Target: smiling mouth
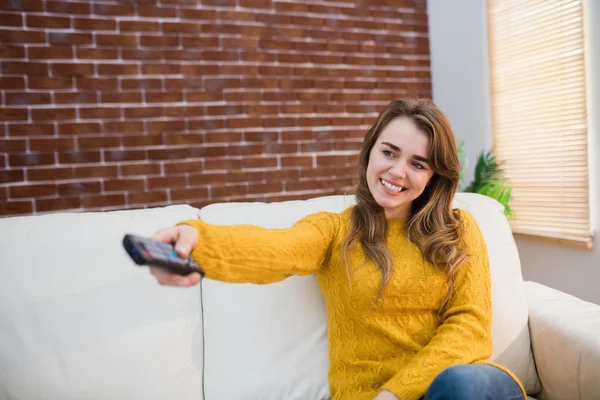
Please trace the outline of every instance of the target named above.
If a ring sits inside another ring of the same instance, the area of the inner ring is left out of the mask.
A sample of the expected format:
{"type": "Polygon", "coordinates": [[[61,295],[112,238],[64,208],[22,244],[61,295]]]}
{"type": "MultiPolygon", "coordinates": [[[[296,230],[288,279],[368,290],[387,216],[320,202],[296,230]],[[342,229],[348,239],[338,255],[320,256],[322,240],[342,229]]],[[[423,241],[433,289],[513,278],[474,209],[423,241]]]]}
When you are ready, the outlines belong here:
{"type": "Polygon", "coordinates": [[[400,193],[407,190],[406,189],[406,188],[399,186],[394,185],[389,182],[381,178],[379,179],[383,186],[390,191],[396,193],[400,193]]]}

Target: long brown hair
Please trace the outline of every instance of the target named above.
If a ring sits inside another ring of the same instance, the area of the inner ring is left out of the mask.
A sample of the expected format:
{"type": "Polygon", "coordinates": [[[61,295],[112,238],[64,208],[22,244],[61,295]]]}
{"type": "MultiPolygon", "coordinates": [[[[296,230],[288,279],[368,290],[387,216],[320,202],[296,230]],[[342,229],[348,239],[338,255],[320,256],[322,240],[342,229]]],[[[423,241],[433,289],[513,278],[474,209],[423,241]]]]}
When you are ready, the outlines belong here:
{"type": "Polygon", "coordinates": [[[351,214],[351,229],[342,244],[344,258],[349,273],[348,257],[353,244],[360,243],[367,257],[376,263],[382,274],[382,283],[377,299],[381,296],[393,273],[394,268],[392,259],[386,245],[388,228],[384,210],[374,199],[368,187],[366,174],[371,151],[379,136],[386,126],[395,118],[404,117],[410,118],[422,132],[429,136],[428,162],[434,173],[428,185],[422,194],[413,201],[411,212],[406,225],[405,232],[409,240],[418,246],[426,260],[445,272],[447,279],[447,291],[441,307],[442,310],[451,298],[456,270],[462,264],[466,261],[467,256],[459,245],[462,233],[462,223],[459,213],[452,210],[452,202],[458,187],[460,171],[456,142],[449,122],[445,114],[430,100],[426,99],[393,101],[380,114],[365,136],[359,158],[359,178],[355,193],[357,203],[351,214]]]}

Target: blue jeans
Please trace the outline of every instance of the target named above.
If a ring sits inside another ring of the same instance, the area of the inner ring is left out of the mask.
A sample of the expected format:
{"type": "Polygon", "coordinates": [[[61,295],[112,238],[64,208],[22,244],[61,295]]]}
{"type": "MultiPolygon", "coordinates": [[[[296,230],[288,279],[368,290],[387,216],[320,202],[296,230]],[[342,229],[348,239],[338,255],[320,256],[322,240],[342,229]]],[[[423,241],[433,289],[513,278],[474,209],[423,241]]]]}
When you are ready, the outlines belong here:
{"type": "Polygon", "coordinates": [[[523,394],[519,386],[511,376],[501,369],[490,365],[482,364],[467,364],[450,367],[441,372],[434,380],[428,389],[422,400],[523,400],[523,394]]]}

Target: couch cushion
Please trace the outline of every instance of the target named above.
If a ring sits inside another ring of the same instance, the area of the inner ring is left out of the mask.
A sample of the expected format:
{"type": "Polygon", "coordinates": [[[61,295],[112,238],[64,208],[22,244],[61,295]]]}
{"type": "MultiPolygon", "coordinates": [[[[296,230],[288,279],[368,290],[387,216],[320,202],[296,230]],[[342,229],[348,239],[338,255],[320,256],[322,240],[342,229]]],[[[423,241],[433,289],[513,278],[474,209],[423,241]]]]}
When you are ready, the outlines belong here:
{"type": "Polygon", "coordinates": [[[145,268],[136,267],[124,252],[121,242],[125,232],[148,236],[161,227],[170,226],[183,219],[196,218],[198,210],[188,206],[173,206],[164,208],[96,213],[64,213],[0,219],[0,251],[2,255],[0,287],[0,398],[27,399],[147,399],[151,398],[202,399],[201,377],[202,347],[200,316],[200,291],[196,288],[182,290],[159,286],[145,268]]]}
{"type": "MultiPolygon", "coordinates": [[[[208,398],[230,399],[245,398],[276,399],[319,399],[327,397],[327,373],[328,363],[325,308],[315,276],[305,277],[292,277],[282,282],[269,285],[233,285],[207,280],[203,282],[205,342],[205,391],[208,398]]],[[[462,193],[457,195],[454,206],[470,211],[477,220],[486,240],[491,262],[493,309],[493,333],[494,343],[493,360],[511,369],[523,382],[531,393],[537,393],[539,385],[530,349],[527,325],[527,307],[517,251],[509,226],[498,203],[484,196],[462,193]]],[[[201,210],[201,218],[208,223],[223,225],[252,224],[269,228],[281,228],[290,226],[305,215],[321,211],[340,212],[352,204],[354,200],[352,196],[330,196],[309,200],[266,204],[262,203],[226,203],[209,205],[201,210]]]]}

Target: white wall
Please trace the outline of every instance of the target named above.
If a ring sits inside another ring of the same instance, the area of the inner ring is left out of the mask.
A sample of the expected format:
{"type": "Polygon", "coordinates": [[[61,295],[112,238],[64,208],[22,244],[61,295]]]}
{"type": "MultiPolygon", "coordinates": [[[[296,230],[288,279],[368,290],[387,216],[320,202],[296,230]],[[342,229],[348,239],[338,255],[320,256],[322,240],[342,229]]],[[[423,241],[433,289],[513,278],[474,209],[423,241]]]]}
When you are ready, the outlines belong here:
{"type": "MultiPolygon", "coordinates": [[[[479,151],[491,149],[492,139],[487,32],[486,0],[429,0],[428,4],[432,73],[433,99],[447,114],[459,140],[464,140],[466,153],[471,165],[466,171],[465,181],[472,179],[473,165],[479,151]]],[[[517,243],[521,259],[524,279],[536,281],[593,302],[600,304],[600,238],[596,237],[594,250],[581,250],[535,238],[517,237],[517,243]]],[[[589,42],[587,53],[590,129],[592,140],[590,149],[596,160],[591,166],[593,187],[600,188],[599,158],[600,152],[600,1],[586,0],[585,5],[587,28],[586,36],[589,42]]],[[[600,227],[600,214],[594,211],[593,217],[596,227],[600,227]]],[[[595,208],[598,204],[598,196],[591,200],[595,208]]]]}

